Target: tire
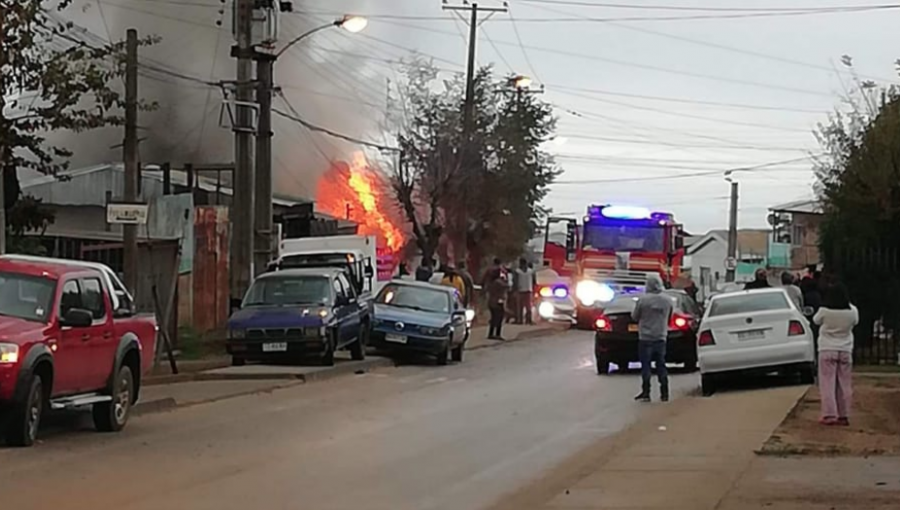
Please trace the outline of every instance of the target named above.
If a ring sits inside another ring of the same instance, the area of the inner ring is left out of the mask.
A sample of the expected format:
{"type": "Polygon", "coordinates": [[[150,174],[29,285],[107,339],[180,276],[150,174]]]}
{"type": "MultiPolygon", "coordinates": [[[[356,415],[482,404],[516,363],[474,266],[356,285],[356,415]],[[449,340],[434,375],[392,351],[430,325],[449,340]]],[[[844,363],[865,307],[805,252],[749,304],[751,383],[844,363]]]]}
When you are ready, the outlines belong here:
{"type": "Polygon", "coordinates": [[[701,392],[704,397],[709,397],[713,395],[716,391],[718,386],[717,382],[713,376],[709,374],[703,374],[701,377],[701,392]]]}
{"type": "Polygon", "coordinates": [[[112,395],[112,401],[92,405],[92,412],[95,426],[99,432],[120,432],[126,425],[130,416],[134,395],[134,377],[130,366],[122,366],[113,382],[112,395]]]}
{"type": "Polygon", "coordinates": [[[436,355],[436,364],[439,366],[444,366],[448,365],[449,361],[450,351],[450,343],[448,342],[444,347],[441,352],[436,355]]]}
{"type": "Polygon", "coordinates": [[[29,384],[27,393],[22,402],[17,403],[10,413],[8,426],[6,432],[6,440],[8,445],[18,447],[31,447],[36,441],[41,419],[46,406],[43,380],[40,375],[35,374],[29,384]]]}
{"type": "Polygon", "coordinates": [[[238,367],[245,366],[246,364],[246,359],[242,357],[236,356],[232,356],[231,365],[234,367],[238,367]]]}
{"type": "Polygon", "coordinates": [[[610,371],[610,360],[602,356],[598,355],[596,357],[596,367],[598,375],[608,375],[610,371]]]}
{"type": "Polygon", "coordinates": [[[324,347],[324,351],[320,359],[321,364],[324,366],[334,366],[335,362],[334,357],[335,351],[335,347],[337,343],[335,333],[331,333],[326,339],[324,347]]]}
{"type": "Polygon", "coordinates": [[[463,361],[464,352],[465,348],[465,342],[455,348],[451,351],[451,355],[452,361],[458,363],[463,361]]]}
{"type": "Polygon", "coordinates": [[[815,384],[816,380],[815,371],[815,367],[812,363],[807,366],[801,368],[799,372],[801,384],[806,385],[811,385],[815,384]]]}
{"type": "Polygon", "coordinates": [[[350,346],[351,357],[353,360],[360,361],[364,360],[366,356],[366,350],[368,343],[368,339],[369,329],[368,325],[364,323],[361,327],[356,341],[350,346]]]}

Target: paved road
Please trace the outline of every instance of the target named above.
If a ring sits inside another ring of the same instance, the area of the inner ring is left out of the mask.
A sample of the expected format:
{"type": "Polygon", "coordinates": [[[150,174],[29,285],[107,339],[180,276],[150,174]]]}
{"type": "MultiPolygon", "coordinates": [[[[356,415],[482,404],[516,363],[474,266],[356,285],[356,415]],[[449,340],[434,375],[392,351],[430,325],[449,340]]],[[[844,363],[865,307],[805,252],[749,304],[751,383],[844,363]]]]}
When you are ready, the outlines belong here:
{"type": "MultiPolygon", "coordinates": [[[[252,508],[322,510],[477,510],[520,487],[600,437],[617,431],[636,418],[641,407],[632,401],[638,382],[635,374],[598,378],[592,364],[592,346],[588,332],[575,332],[469,353],[465,363],[446,367],[410,366],[188,408],[135,419],[121,435],[103,435],[85,431],[51,435],[32,450],[0,449],[0,493],[4,508],[29,509],[227,510],[252,508]]],[[[694,375],[679,375],[672,381],[676,392],[697,385],[694,375]]]]}

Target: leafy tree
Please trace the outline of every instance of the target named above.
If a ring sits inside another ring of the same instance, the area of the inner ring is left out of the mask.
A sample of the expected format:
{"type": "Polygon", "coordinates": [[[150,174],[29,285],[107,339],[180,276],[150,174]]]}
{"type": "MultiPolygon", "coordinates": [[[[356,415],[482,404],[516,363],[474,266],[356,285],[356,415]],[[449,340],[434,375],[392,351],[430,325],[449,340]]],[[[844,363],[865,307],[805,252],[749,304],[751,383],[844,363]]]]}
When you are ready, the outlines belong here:
{"type": "Polygon", "coordinates": [[[824,217],[820,235],[820,249],[827,272],[834,273],[847,285],[861,313],[860,341],[870,340],[874,322],[882,318],[889,327],[900,327],[900,298],[894,290],[900,283],[900,202],[900,90],[894,87],[882,89],[871,84],[854,80],[856,87],[845,99],[846,111],[833,114],[827,123],[819,126],[818,139],[825,155],[816,158],[817,191],[824,208],[824,217]]]}
{"type": "Polygon", "coordinates": [[[464,232],[473,269],[486,255],[498,255],[508,259],[520,255],[526,242],[534,233],[536,220],[542,212],[539,205],[553,180],[559,173],[552,157],[540,148],[553,135],[555,124],[551,107],[533,94],[511,88],[509,79],[496,79],[490,67],[481,68],[475,76],[473,131],[468,153],[464,153],[463,128],[464,84],[461,79],[439,80],[438,71],[431,63],[422,59],[414,59],[406,64],[406,79],[398,87],[399,97],[392,106],[394,124],[400,127],[399,141],[404,160],[395,174],[395,192],[411,225],[416,243],[424,257],[430,257],[442,242],[447,243],[448,232],[464,232]],[[463,217],[469,218],[468,225],[460,224],[463,217]]]}
{"type": "MultiPolygon", "coordinates": [[[[17,169],[28,169],[52,176],[66,169],[72,152],[65,147],[48,144],[45,136],[48,132],[64,130],[78,132],[123,123],[124,98],[110,85],[124,75],[124,43],[113,43],[101,47],[87,44],[81,40],[72,23],[64,20],[61,15],[71,4],[73,0],[18,0],[0,2],[0,105],[0,171],[2,175],[4,211],[11,214],[20,195],[17,169]]],[[[28,226],[27,222],[13,227],[11,234],[21,233],[21,226],[28,226]]],[[[140,44],[150,44],[153,38],[146,38],[140,44]]],[[[140,104],[140,108],[147,109],[155,105],[140,104]]]]}

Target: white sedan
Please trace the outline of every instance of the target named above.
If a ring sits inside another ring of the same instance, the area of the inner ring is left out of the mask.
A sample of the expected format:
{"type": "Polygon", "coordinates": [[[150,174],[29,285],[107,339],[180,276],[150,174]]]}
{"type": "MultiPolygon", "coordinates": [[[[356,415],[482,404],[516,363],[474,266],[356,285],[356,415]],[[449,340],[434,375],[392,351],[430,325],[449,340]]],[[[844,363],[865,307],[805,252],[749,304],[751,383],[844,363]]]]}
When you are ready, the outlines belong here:
{"type": "Polygon", "coordinates": [[[698,337],[698,356],[704,396],[712,394],[723,375],[739,372],[767,372],[788,370],[798,372],[804,384],[813,384],[815,373],[815,351],[812,331],[802,311],[797,309],[781,287],[720,294],[712,297],[700,326],[698,337]]]}

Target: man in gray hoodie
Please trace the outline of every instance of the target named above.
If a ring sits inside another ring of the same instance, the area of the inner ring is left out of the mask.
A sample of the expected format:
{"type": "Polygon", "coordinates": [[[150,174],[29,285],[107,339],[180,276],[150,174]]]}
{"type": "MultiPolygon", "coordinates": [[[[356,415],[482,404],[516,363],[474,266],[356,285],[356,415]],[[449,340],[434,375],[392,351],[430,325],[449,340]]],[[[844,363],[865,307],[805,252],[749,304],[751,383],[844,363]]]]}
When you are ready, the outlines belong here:
{"type": "Polygon", "coordinates": [[[651,362],[655,362],[660,386],[661,400],[666,402],[669,398],[668,375],[666,365],[666,352],[669,324],[673,310],[673,300],[668,296],[662,293],[663,283],[659,275],[651,274],[647,276],[645,294],[639,298],[632,314],[632,319],[639,324],[639,355],[642,367],[642,392],[635,397],[636,401],[650,402],[651,370],[651,362]]]}

